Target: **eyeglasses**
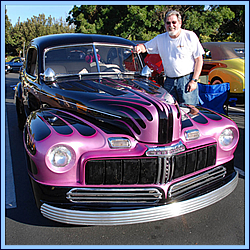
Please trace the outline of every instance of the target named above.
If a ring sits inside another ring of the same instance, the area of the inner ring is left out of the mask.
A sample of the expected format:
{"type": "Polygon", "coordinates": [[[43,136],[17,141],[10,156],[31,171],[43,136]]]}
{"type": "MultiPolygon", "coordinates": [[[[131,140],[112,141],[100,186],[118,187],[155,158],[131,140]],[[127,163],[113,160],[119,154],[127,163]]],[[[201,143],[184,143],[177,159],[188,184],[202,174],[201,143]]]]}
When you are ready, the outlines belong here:
{"type": "Polygon", "coordinates": [[[177,22],[178,21],[173,21],[171,22],[167,21],[166,24],[169,25],[172,23],[172,24],[176,24],[177,22]]]}

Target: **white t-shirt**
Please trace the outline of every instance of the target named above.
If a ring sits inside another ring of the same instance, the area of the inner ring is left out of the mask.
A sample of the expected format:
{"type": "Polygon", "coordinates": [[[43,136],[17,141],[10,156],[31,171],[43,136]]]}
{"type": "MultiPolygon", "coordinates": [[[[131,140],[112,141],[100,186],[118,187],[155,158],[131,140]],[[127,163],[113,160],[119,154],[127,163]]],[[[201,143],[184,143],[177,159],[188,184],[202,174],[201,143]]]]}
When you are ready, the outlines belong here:
{"type": "Polygon", "coordinates": [[[169,36],[168,32],[161,34],[157,36],[151,40],[145,43],[145,46],[149,54],[159,54],[162,60],[164,69],[166,76],[171,77],[178,77],[186,75],[194,72],[195,59],[205,53],[203,48],[196,34],[192,31],[181,29],[181,33],[178,37],[174,39],[169,36]]]}

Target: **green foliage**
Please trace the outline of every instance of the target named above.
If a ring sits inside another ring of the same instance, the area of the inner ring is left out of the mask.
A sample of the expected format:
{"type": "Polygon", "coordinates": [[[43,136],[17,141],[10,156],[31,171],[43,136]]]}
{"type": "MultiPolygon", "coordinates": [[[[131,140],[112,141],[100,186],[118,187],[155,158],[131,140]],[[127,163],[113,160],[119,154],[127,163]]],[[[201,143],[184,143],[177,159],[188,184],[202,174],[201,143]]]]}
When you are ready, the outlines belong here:
{"type": "Polygon", "coordinates": [[[192,9],[192,10],[186,12],[186,21],[184,25],[183,26],[187,29],[192,30],[197,34],[201,41],[201,42],[214,41],[218,41],[220,40],[219,35],[219,30],[221,26],[225,23],[227,23],[234,18],[234,12],[231,11],[228,7],[224,6],[218,6],[218,7],[204,11],[197,11],[192,9]]]}
{"type": "Polygon", "coordinates": [[[80,7],[75,6],[70,12],[70,16],[66,19],[70,24],[74,24],[76,27],[76,32],[87,33],[93,33],[111,35],[116,36],[120,36],[132,40],[148,40],[152,38],[156,35],[160,33],[163,26],[162,17],[156,10],[160,11],[163,8],[160,6],[147,6],[125,5],[93,5],[89,6],[85,5],[81,5],[80,7]]]}
{"type": "Polygon", "coordinates": [[[228,8],[234,13],[234,17],[231,21],[225,22],[222,24],[218,30],[218,34],[217,39],[221,40],[222,41],[227,41],[244,42],[245,40],[245,7],[241,5],[229,5],[228,8]]]}
{"type": "Polygon", "coordinates": [[[79,7],[75,5],[69,13],[65,23],[61,19],[58,21],[51,17],[46,19],[44,14],[39,14],[39,17],[34,16],[23,23],[19,21],[13,28],[5,12],[5,37],[6,53],[17,53],[23,49],[23,44],[27,45],[35,37],[51,34],[60,33],[71,33],[73,32],[91,34],[103,34],[123,37],[132,40],[148,41],[157,35],[165,32],[164,22],[163,20],[166,13],[172,9],[179,11],[182,16],[182,28],[194,31],[202,42],[213,41],[233,41],[244,42],[245,38],[245,5],[231,5],[227,6],[211,5],[207,8],[203,5],[80,5],[79,7]]]}
{"type": "Polygon", "coordinates": [[[39,16],[34,16],[24,22],[20,22],[20,17],[16,25],[13,27],[8,18],[7,13],[5,13],[5,46],[6,54],[10,54],[17,55],[23,50],[23,46],[27,46],[30,41],[36,37],[41,36],[52,34],[63,33],[74,33],[74,26],[71,26],[65,22],[63,22],[62,18],[58,21],[50,16],[46,19],[45,14],[39,14],[39,16]]]}
{"type": "Polygon", "coordinates": [[[119,36],[132,40],[149,40],[161,33],[165,32],[165,29],[163,19],[167,12],[172,9],[179,11],[181,13],[183,22],[182,28],[192,30],[197,34],[201,42],[212,41],[229,41],[233,39],[233,41],[244,41],[244,35],[241,35],[244,28],[244,6],[226,6],[212,5],[207,8],[203,5],[151,5],[147,6],[139,5],[140,6],[132,5],[82,5],[78,7],[76,6],[70,11],[70,15],[67,19],[68,23],[76,25],[76,32],[104,34],[119,36]],[[237,15],[241,22],[235,27],[235,19],[237,15]],[[222,32],[222,27],[226,31],[222,32]],[[230,29],[229,27],[234,27],[234,29],[230,29]]]}

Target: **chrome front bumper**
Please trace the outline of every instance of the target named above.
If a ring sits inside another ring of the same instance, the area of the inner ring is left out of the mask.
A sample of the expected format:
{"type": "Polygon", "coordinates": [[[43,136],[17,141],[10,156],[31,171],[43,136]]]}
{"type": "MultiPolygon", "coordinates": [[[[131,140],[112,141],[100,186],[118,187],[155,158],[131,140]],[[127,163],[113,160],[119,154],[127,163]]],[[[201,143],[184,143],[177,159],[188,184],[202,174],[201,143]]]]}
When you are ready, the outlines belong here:
{"type": "Polygon", "coordinates": [[[217,202],[229,195],[236,187],[238,182],[238,172],[234,178],[223,186],[215,190],[204,195],[183,201],[155,207],[150,208],[140,209],[121,211],[82,211],[65,209],[59,208],[49,205],[45,203],[41,205],[41,212],[43,216],[49,219],[59,222],[68,224],[81,225],[120,225],[141,223],[154,221],[166,219],[182,215],[204,208],[217,202]]]}

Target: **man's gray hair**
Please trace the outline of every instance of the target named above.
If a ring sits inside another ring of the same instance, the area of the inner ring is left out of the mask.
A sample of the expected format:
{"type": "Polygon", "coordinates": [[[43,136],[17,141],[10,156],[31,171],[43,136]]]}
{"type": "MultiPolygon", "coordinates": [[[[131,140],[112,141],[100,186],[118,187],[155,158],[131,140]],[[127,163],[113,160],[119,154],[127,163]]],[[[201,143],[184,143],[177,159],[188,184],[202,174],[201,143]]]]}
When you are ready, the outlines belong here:
{"type": "Polygon", "coordinates": [[[181,22],[182,18],[181,20],[181,16],[179,12],[174,10],[170,10],[172,11],[167,12],[165,16],[164,21],[166,24],[166,20],[169,16],[174,15],[176,15],[178,19],[179,22],[181,22]]]}

